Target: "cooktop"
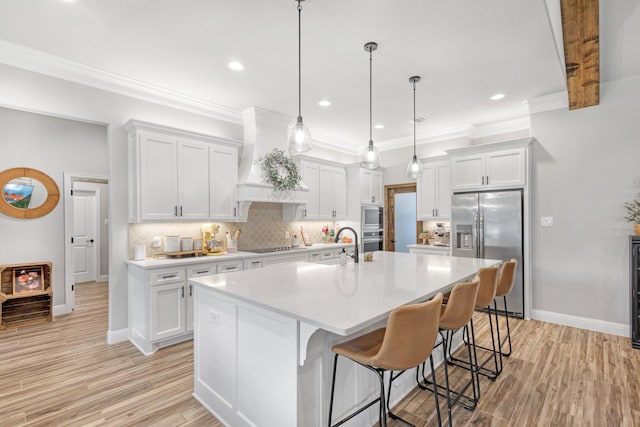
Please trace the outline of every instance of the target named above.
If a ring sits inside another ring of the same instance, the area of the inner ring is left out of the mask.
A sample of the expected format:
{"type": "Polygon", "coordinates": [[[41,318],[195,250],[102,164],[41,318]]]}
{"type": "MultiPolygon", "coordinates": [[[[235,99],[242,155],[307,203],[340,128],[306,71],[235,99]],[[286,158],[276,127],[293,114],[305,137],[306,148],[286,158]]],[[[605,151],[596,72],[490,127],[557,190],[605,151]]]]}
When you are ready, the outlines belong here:
{"type": "Polygon", "coordinates": [[[300,250],[304,248],[294,247],[276,247],[272,248],[267,248],[251,249],[247,249],[243,251],[245,252],[258,253],[266,253],[277,252],[295,250],[300,250]]]}

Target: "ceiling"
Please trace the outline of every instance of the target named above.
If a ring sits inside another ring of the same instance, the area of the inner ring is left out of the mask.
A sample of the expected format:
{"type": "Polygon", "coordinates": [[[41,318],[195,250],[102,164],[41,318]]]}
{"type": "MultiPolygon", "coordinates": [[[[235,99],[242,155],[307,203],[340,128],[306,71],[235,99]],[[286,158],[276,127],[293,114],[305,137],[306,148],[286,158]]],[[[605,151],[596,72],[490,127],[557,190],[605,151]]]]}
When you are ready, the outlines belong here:
{"type": "MultiPolygon", "coordinates": [[[[412,136],[412,91],[408,78],[414,74],[423,77],[417,88],[417,116],[427,119],[418,125],[418,133],[433,132],[465,125],[478,125],[527,116],[524,100],[566,90],[564,74],[544,0],[451,0],[308,0],[302,3],[302,115],[314,138],[364,148],[369,136],[369,59],[363,43],[375,40],[380,46],[373,54],[373,124],[384,124],[384,129],[374,129],[374,141],[379,142],[412,136]],[[491,101],[488,97],[499,92],[507,95],[502,101],[491,101]],[[317,104],[322,99],[331,100],[331,107],[321,107],[317,104]]],[[[225,106],[237,111],[255,105],[293,117],[297,116],[297,8],[294,0],[80,0],[65,2],[60,0],[0,1],[0,39],[171,92],[187,95],[208,104],[225,106]],[[247,67],[241,72],[231,71],[226,65],[236,59],[247,67]]],[[[601,10],[601,17],[627,31],[612,38],[612,46],[638,35],[638,30],[629,30],[638,20],[638,0],[621,0],[615,11],[601,10]]],[[[637,72],[640,62],[617,60],[623,72],[637,72]]],[[[608,71],[603,64],[603,81],[608,71]]]]}

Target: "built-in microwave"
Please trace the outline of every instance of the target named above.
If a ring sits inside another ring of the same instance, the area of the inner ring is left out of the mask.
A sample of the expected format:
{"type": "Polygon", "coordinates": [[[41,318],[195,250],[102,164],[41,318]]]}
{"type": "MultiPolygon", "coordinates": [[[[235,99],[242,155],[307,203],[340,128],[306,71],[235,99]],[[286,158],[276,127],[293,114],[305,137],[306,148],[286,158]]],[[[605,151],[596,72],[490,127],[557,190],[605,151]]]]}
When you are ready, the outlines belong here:
{"type": "Polygon", "coordinates": [[[364,206],[362,207],[361,226],[363,230],[378,230],[383,229],[384,220],[382,207],[364,206]]]}

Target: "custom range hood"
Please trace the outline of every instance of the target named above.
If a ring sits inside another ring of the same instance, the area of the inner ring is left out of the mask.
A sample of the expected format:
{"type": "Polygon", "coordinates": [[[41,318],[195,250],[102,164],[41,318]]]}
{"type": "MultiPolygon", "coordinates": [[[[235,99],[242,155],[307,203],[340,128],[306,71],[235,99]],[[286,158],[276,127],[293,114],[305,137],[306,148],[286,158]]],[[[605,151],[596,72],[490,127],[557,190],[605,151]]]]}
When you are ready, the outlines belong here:
{"type": "Polygon", "coordinates": [[[304,183],[300,182],[300,190],[292,191],[281,191],[277,190],[265,180],[262,169],[259,163],[259,159],[276,148],[286,151],[287,130],[291,119],[283,115],[254,106],[242,111],[244,128],[244,140],[239,168],[239,181],[237,189],[239,212],[239,219],[247,217],[249,206],[254,202],[269,202],[296,205],[306,204],[308,200],[308,188],[304,183]]]}

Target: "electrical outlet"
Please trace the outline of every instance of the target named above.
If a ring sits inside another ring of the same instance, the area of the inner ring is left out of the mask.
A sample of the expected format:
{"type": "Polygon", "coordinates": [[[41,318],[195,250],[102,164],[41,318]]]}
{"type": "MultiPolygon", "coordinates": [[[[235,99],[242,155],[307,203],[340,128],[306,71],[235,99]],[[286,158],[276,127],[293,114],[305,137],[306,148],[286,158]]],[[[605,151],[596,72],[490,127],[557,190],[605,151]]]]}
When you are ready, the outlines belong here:
{"type": "Polygon", "coordinates": [[[153,248],[157,248],[161,247],[161,237],[153,237],[153,239],[152,244],[153,248]]]}
{"type": "Polygon", "coordinates": [[[289,231],[285,231],[284,235],[286,236],[284,238],[288,240],[289,238],[290,240],[290,235],[289,231]]]}
{"type": "Polygon", "coordinates": [[[210,311],[210,323],[215,324],[213,325],[218,325],[219,319],[219,313],[214,311],[210,311]]]}
{"type": "Polygon", "coordinates": [[[553,217],[541,217],[541,226],[545,227],[549,227],[553,226],[553,217]]]}

